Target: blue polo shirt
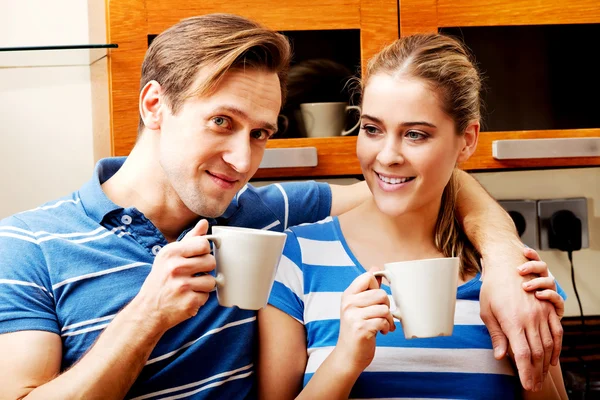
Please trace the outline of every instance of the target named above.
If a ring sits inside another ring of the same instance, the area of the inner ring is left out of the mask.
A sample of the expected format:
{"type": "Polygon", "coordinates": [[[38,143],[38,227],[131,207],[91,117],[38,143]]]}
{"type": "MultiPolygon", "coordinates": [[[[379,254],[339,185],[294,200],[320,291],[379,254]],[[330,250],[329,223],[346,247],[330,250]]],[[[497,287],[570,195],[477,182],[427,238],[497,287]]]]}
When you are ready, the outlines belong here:
{"type": "MultiPolygon", "coordinates": [[[[167,242],[159,230],[137,209],[119,207],[107,198],[100,186],[124,164],[125,158],[102,159],[96,166],[94,177],[79,190],[66,197],[0,221],[0,333],[33,330],[53,332],[61,336],[63,347],[62,371],[67,369],[82,357],[113,318],[138,293],[150,270],[156,254],[167,242]]],[[[127,397],[137,399],[174,398],[255,398],[254,371],[256,336],[256,312],[220,307],[213,292],[198,314],[166,332],[157,345],[127,397]]],[[[277,184],[258,188],[247,185],[238,193],[222,217],[209,220],[211,224],[239,226],[282,231],[289,226],[321,220],[331,212],[331,191],[327,184],[311,182],[277,184]]]]}

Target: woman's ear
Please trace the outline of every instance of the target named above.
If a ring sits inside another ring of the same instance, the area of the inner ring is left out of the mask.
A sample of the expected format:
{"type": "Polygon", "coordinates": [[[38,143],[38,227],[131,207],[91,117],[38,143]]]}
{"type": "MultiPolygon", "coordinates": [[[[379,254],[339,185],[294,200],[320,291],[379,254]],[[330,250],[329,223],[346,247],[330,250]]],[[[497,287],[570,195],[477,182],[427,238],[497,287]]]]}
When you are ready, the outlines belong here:
{"type": "Polygon", "coordinates": [[[463,137],[464,141],[464,145],[460,151],[457,161],[459,163],[464,162],[469,159],[471,155],[475,152],[477,146],[480,127],[479,121],[472,121],[467,127],[464,133],[463,137]]]}
{"type": "Polygon", "coordinates": [[[140,94],[139,105],[139,109],[140,115],[144,123],[145,127],[151,130],[156,130],[160,129],[161,121],[161,112],[164,105],[161,87],[157,81],[151,80],[145,85],[140,94]]]}

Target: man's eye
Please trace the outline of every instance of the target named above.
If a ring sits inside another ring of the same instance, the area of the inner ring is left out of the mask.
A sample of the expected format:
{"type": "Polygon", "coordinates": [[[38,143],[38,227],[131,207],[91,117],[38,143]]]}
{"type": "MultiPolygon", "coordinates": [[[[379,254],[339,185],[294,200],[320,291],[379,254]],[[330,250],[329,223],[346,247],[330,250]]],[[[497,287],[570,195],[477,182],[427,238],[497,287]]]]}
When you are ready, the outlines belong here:
{"type": "Polygon", "coordinates": [[[251,131],[251,136],[255,139],[260,140],[264,140],[268,139],[269,136],[267,132],[263,130],[253,130],[255,131],[251,131]]]}
{"type": "Polygon", "coordinates": [[[222,117],[213,117],[212,120],[213,123],[219,127],[226,128],[230,127],[229,126],[229,122],[226,118],[222,117]]]}

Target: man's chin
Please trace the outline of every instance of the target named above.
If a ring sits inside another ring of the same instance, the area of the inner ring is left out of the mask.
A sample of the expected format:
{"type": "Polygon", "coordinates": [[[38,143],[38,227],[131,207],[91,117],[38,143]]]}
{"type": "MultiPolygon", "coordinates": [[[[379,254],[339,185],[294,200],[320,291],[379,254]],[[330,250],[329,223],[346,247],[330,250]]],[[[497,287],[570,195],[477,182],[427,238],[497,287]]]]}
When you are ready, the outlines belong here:
{"type": "Polygon", "coordinates": [[[224,214],[232,200],[227,201],[229,202],[223,203],[219,202],[219,204],[207,205],[206,204],[196,207],[192,211],[197,215],[208,218],[215,218],[219,217],[224,214]]]}

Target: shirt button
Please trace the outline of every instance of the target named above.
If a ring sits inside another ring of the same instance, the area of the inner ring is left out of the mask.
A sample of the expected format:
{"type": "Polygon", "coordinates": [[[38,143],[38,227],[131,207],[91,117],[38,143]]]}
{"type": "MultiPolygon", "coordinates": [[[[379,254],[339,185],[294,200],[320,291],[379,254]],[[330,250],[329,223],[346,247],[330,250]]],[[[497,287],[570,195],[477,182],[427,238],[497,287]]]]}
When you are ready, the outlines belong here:
{"type": "Polygon", "coordinates": [[[152,247],[152,253],[156,256],[162,248],[162,246],[158,245],[156,245],[152,247]]]}
{"type": "Polygon", "coordinates": [[[130,225],[132,221],[132,217],[128,215],[123,215],[121,218],[121,222],[125,225],[130,225]]]}

